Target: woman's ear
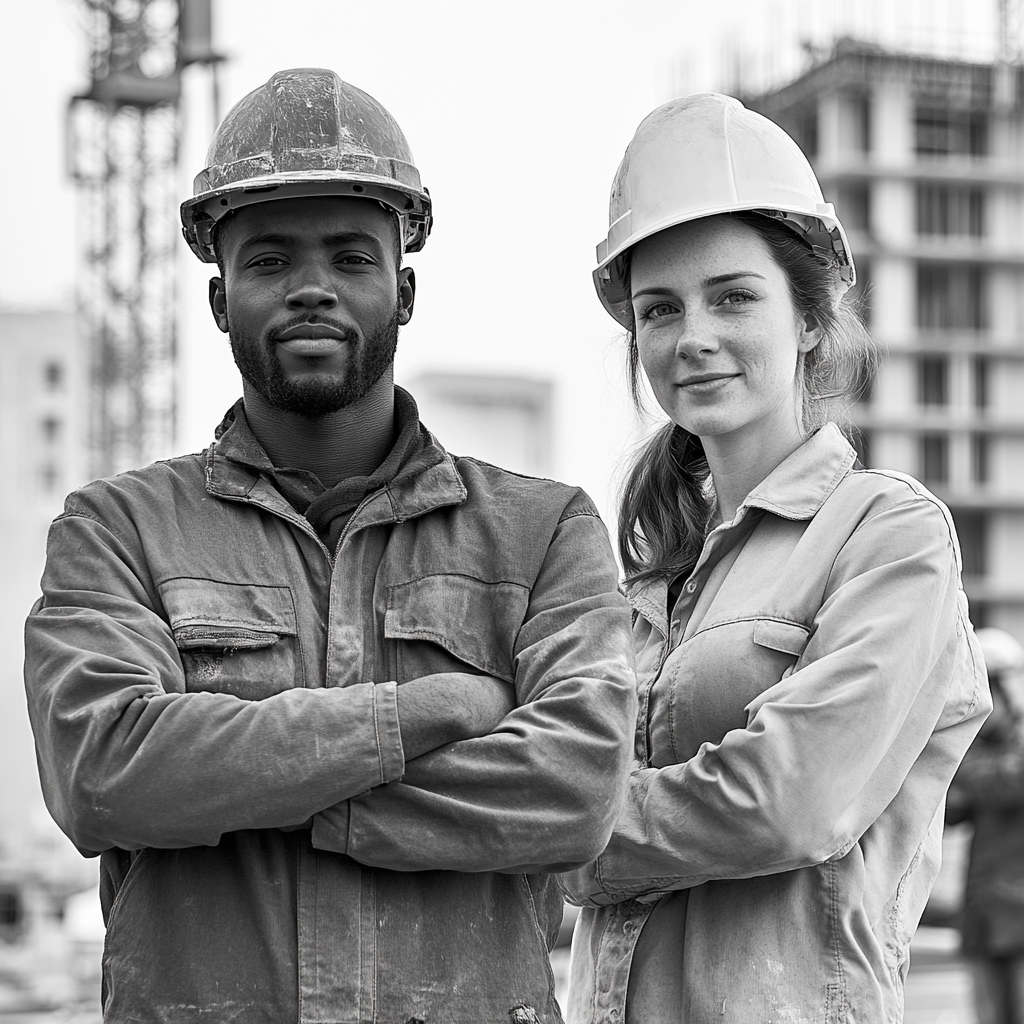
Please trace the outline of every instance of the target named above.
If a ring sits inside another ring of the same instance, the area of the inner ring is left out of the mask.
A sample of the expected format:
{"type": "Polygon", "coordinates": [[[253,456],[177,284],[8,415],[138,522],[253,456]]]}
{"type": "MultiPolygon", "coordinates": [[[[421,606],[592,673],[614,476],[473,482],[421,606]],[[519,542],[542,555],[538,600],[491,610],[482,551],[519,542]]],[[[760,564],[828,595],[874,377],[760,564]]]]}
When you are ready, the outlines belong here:
{"type": "Polygon", "coordinates": [[[805,354],[815,348],[821,341],[822,333],[817,321],[812,315],[807,315],[798,328],[798,351],[805,354]]]}

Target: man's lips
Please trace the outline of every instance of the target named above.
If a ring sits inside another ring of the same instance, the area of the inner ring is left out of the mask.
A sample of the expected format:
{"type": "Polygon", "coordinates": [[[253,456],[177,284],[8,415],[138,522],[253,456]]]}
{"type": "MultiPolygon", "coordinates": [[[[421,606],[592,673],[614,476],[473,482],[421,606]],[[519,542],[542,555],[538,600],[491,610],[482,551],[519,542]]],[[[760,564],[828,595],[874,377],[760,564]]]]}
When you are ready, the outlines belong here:
{"type": "Polygon", "coordinates": [[[351,333],[328,324],[318,324],[304,323],[287,328],[274,336],[274,342],[286,351],[294,355],[313,356],[330,354],[336,351],[347,341],[352,340],[351,333]]]}
{"type": "Polygon", "coordinates": [[[275,341],[287,341],[299,338],[312,338],[317,339],[330,338],[340,340],[348,340],[350,333],[328,324],[303,323],[288,328],[275,335],[275,341]]]}

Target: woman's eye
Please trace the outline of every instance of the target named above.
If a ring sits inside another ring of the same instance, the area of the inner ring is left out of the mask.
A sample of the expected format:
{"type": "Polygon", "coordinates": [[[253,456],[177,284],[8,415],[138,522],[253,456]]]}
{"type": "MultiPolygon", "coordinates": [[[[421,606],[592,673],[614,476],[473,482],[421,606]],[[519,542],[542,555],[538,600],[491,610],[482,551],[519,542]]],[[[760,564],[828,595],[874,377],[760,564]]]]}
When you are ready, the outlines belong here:
{"type": "Polygon", "coordinates": [[[646,321],[651,321],[656,320],[678,311],[673,304],[666,302],[660,302],[647,307],[641,314],[641,320],[646,321]]]}
{"type": "Polygon", "coordinates": [[[758,297],[753,293],[749,291],[736,289],[729,292],[724,295],[719,302],[724,305],[738,305],[755,300],[758,297]]]}

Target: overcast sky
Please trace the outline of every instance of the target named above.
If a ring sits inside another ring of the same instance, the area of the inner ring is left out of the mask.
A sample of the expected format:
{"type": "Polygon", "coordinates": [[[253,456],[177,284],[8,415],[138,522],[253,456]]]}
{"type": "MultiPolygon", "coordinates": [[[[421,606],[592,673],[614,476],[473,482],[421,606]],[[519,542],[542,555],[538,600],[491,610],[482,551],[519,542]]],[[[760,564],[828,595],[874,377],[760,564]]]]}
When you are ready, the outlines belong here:
{"type": "MultiPolygon", "coordinates": [[[[740,66],[748,77],[781,76],[799,69],[799,39],[825,43],[838,32],[880,38],[891,45],[985,58],[991,54],[997,0],[855,0],[629,0],[524,0],[515,4],[498,0],[363,0],[215,0],[215,43],[229,58],[221,73],[224,109],[283,67],[327,66],[383,102],[402,125],[435,202],[436,226],[426,250],[411,259],[420,281],[416,318],[402,336],[398,378],[425,367],[539,373],[561,338],[593,337],[594,363],[617,358],[615,326],[599,307],[589,282],[595,246],[606,228],[607,190],[616,165],[638,122],[652,107],[676,94],[729,86],[729,68],[740,66]]],[[[0,308],[48,308],[72,305],[77,258],[74,195],[63,175],[63,120],[68,95],[87,87],[82,10],[77,0],[6,0],[0,37],[0,133],[4,142],[0,173],[6,234],[0,286],[0,308]]],[[[205,282],[210,273],[181,246],[184,445],[202,444],[219,412],[239,390],[225,345],[205,312],[205,282]]],[[[187,74],[187,132],[182,157],[181,193],[188,194],[212,128],[207,72],[197,67],[187,74]]]]}

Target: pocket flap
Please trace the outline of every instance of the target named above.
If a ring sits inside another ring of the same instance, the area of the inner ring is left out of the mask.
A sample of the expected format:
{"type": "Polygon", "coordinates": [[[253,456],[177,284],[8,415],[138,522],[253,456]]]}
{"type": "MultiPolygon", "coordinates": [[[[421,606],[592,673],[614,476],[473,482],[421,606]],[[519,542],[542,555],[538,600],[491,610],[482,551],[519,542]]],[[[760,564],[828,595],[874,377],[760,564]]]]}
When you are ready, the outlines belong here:
{"type": "Polygon", "coordinates": [[[218,648],[231,651],[249,649],[256,649],[268,647],[279,642],[280,635],[273,632],[258,631],[231,626],[197,624],[172,628],[175,644],[181,650],[218,648]]]}
{"type": "Polygon", "coordinates": [[[754,625],[752,637],[753,641],[760,646],[799,657],[806,646],[809,636],[809,629],[802,624],[787,620],[771,619],[757,619],[754,625]]]}
{"type": "Polygon", "coordinates": [[[529,592],[525,586],[506,582],[488,582],[457,574],[437,574],[390,587],[384,626],[385,636],[390,639],[425,640],[439,645],[460,660],[488,674],[507,680],[513,679],[513,647],[527,609],[529,592]]]}
{"type": "Polygon", "coordinates": [[[185,647],[214,646],[248,647],[265,646],[274,642],[269,636],[297,635],[296,618],[291,591],[289,587],[235,583],[193,578],[175,578],[159,584],[159,591],[178,645],[185,647]],[[230,637],[230,644],[218,638],[230,637]]]}

